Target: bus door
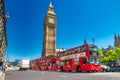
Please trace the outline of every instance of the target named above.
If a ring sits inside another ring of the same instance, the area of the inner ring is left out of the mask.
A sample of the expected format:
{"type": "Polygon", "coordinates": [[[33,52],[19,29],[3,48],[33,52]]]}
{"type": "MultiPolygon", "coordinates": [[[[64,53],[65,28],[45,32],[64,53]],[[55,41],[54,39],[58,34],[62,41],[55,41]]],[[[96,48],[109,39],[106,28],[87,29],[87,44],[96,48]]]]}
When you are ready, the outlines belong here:
{"type": "Polygon", "coordinates": [[[69,63],[68,66],[69,70],[73,70],[74,66],[74,62],[73,59],[69,59],[69,63]]]}
{"type": "Polygon", "coordinates": [[[69,64],[69,60],[65,60],[65,70],[69,70],[70,65],[69,64]]]}
{"type": "Polygon", "coordinates": [[[81,69],[84,71],[88,70],[87,69],[88,62],[87,58],[82,58],[81,61],[81,69]]]}

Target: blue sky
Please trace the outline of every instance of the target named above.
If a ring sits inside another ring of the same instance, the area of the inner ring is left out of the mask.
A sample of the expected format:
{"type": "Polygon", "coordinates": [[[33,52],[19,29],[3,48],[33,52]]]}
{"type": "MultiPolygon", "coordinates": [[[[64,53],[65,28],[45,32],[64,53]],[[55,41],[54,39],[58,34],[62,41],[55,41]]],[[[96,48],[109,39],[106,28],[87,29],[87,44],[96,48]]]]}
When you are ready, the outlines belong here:
{"type": "MultiPolygon", "coordinates": [[[[118,0],[52,0],[55,12],[57,16],[57,46],[67,48],[71,48],[83,44],[83,40],[86,39],[88,43],[92,43],[92,38],[94,38],[96,43],[99,48],[103,47],[105,48],[109,45],[113,45],[114,39],[114,32],[119,33],[120,31],[120,4],[119,6],[120,1],[118,0]]],[[[22,58],[28,58],[32,59],[37,58],[41,55],[42,49],[43,36],[44,18],[48,9],[49,4],[51,0],[13,0],[5,0],[5,8],[6,12],[9,12],[10,16],[10,17],[7,21],[7,34],[8,44],[6,54],[9,54],[9,58],[11,59],[22,58]]]]}

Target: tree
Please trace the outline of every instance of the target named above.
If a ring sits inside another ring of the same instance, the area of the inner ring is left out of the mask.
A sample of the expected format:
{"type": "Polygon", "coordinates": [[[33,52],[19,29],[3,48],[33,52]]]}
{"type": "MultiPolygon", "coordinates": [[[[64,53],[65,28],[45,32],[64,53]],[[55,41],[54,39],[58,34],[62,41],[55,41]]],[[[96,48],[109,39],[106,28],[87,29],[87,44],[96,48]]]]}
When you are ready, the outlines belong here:
{"type": "Polygon", "coordinates": [[[120,62],[120,48],[115,48],[116,56],[116,61],[120,62]]]}
{"type": "Polygon", "coordinates": [[[98,54],[100,58],[100,62],[103,64],[105,64],[106,60],[104,55],[101,49],[98,49],[98,54]]]}
{"type": "Polygon", "coordinates": [[[107,62],[111,61],[115,61],[116,57],[116,52],[114,50],[110,50],[105,53],[106,55],[105,54],[106,60],[107,62]]]}

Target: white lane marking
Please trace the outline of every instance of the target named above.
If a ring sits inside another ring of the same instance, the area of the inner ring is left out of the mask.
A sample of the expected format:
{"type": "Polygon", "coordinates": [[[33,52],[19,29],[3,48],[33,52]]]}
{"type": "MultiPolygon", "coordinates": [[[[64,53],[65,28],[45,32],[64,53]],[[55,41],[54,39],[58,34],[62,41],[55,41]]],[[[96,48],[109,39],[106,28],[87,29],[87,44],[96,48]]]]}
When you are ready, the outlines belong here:
{"type": "Polygon", "coordinates": [[[41,74],[45,74],[45,72],[41,72],[41,74]]]}
{"type": "Polygon", "coordinates": [[[61,75],[59,76],[65,78],[68,77],[64,75],[61,75]]]}
{"type": "Polygon", "coordinates": [[[116,73],[112,72],[114,73],[110,72],[108,73],[94,73],[89,75],[100,76],[113,77],[119,77],[120,78],[119,74],[120,76],[120,73],[116,73]]]}
{"type": "Polygon", "coordinates": [[[33,71],[31,72],[35,72],[37,71],[33,71]]]}

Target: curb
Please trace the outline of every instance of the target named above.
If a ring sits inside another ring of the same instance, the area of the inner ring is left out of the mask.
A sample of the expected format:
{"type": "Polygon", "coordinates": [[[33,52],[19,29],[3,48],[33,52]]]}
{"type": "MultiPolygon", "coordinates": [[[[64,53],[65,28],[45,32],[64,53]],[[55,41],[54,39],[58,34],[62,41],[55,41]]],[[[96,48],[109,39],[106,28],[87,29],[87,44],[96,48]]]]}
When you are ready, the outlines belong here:
{"type": "Polygon", "coordinates": [[[0,80],[4,80],[5,78],[5,73],[3,71],[1,76],[0,79],[0,80]]]}

